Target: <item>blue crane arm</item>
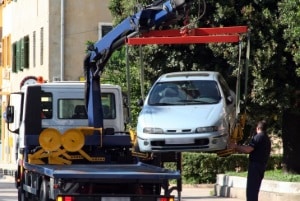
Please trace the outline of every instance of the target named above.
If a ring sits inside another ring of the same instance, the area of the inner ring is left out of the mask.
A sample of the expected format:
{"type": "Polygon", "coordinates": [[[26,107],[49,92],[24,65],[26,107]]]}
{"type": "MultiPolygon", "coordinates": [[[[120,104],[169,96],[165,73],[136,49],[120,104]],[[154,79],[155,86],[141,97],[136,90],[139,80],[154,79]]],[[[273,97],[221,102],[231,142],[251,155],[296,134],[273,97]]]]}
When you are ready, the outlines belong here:
{"type": "Polygon", "coordinates": [[[88,52],[84,60],[84,70],[86,78],[86,93],[85,95],[89,126],[97,128],[103,127],[103,115],[101,98],[100,75],[112,53],[121,46],[125,44],[126,38],[133,37],[143,32],[150,30],[150,29],[172,21],[178,17],[190,0],[158,0],[145,7],[133,15],[128,17],[115,27],[114,29],[109,32],[101,39],[89,47],[88,52]]]}

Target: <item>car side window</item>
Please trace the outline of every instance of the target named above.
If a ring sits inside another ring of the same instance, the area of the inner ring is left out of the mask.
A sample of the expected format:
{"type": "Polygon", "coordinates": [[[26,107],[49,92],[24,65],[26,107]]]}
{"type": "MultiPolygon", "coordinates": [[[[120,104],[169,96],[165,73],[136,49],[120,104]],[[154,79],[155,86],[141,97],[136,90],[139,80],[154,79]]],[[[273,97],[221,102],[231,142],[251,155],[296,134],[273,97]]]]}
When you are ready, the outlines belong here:
{"type": "Polygon", "coordinates": [[[224,97],[226,101],[226,104],[231,104],[232,102],[228,100],[228,97],[232,96],[231,95],[230,89],[227,83],[223,77],[222,76],[218,76],[218,79],[220,84],[225,97],[224,97]]]}

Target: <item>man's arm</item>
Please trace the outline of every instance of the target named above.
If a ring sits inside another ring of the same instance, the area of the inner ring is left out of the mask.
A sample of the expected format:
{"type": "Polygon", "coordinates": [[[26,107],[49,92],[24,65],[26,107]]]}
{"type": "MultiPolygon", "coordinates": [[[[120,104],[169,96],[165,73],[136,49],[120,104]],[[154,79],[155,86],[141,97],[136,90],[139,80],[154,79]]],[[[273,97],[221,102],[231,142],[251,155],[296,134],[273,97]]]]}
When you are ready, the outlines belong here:
{"type": "Polygon", "coordinates": [[[251,153],[254,149],[252,146],[246,145],[236,145],[236,148],[235,148],[237,152],[246,153],[247,154],[251,153]]]}
{"type": "Polygon", "coordinates": [[[251,153],[254,149],[252,146],[246,145],[238,145],[234,143],[233,143],[229,145],[229,147],[236,150],[236,152],[238,152],[247,154],[251,153]]]}

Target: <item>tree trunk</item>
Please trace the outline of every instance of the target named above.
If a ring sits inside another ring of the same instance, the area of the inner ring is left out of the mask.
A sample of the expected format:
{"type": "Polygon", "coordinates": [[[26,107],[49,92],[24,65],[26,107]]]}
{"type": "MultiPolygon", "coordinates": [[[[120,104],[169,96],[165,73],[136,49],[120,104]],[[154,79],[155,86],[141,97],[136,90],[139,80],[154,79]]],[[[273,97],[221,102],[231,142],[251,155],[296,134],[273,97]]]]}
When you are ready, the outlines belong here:
{"type": "Polygon", "coordinates": [[[300,145],[299,147],[300,139],[300,113],[293,110],[288,110],[283,113],[282,124],[282,129],[283,151],[283,169],[285,172],[292,173],[300,174],[300,145]]]}

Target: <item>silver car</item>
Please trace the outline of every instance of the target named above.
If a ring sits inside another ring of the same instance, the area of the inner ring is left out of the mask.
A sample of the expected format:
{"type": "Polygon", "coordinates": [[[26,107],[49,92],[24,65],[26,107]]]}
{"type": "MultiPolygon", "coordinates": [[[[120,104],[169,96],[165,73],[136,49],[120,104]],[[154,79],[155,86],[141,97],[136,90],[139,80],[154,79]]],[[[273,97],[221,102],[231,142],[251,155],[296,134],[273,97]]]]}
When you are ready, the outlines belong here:
{"type": "Polygon", "coordinates": [[[202,71],[191,71],[187,72],[180,72],[170,73],[163,75],[155,82],[146,98],[141,112],[138,118],[137,130],[138,145],[141,152],[160,152],[175,151],[179,152],[186,151],[197,151],[208,152],[221,150],[225,149],[228,143],[230,133],[230,129],[234,127],[236,113],[235,106],[235,94],[228,86],[223,77],[218,72],[202,71]]]}

